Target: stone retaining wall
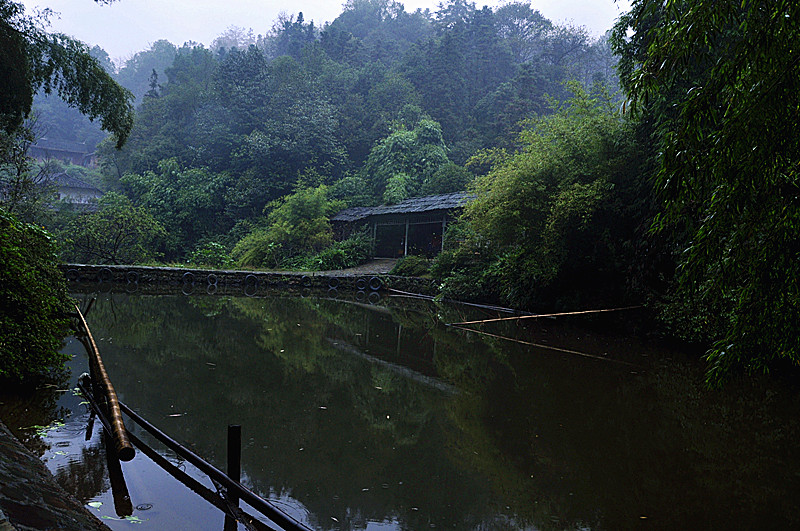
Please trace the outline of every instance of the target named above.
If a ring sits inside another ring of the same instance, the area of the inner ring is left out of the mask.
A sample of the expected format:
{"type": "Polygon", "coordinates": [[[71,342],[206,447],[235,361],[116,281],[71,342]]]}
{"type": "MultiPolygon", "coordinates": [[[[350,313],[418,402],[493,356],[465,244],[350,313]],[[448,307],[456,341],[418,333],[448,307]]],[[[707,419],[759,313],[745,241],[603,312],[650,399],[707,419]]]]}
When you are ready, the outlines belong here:
{"type": "Polygon", "coordinates": [[[436,290],[432,281],[428,279],[387,275],[357,275],[311,272],[273,272],[230,270],[209,270],[190,268],[112,265],[63,264],[61,268],[69,283],[125,284],[127,291],[133,292],[145,287],[169,287],[171,291],[180,290],[186,293],[205,292],[211,294],[244,294],[250,296],[261,294],[267,290],[303,290],[307,289],[324,290],[370,291],[394,290],[427,295],[435,295],[436,290]]]}

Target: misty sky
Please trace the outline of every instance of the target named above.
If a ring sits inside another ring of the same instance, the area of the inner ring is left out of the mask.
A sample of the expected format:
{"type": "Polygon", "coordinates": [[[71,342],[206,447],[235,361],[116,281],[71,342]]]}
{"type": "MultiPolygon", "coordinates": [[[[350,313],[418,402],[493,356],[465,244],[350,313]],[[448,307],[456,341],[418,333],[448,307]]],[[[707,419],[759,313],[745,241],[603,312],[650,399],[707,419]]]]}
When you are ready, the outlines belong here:
{"type": "MultiPolygon", "coordinates": [[[[341,13],[343,2],[335,0],[297,0],[293,2],[269,0],[120,0],[110,5],[100,5],[91,0],[22,0],[29,14],[34,7],[48,7],[61,14],[60,18],[52,17],[50,30],[69,34],[91,45],[99,44],[117,63],[148,47],[152,42],[164,38],[179,46],[190,40],[208,45],[229,26],[252,28],[255,34],[267,34],[279,13],[293,14],[302,11],[307,22],[311,20],[320,25],[335,18],[341,13]]],[[[546,17],[557,23],[569,22],[586,27],[593,36],[601,35],[610,28],[616,18],[630,6],[630,0],[534,0],[530,3],[546,17]]],[[[410,11],[428,8],[435,11],[440,0],[399,0],[410,11]]],[[[476,6],[495,7],[508,2],[496,1],[475,1],[476,6]]]]}

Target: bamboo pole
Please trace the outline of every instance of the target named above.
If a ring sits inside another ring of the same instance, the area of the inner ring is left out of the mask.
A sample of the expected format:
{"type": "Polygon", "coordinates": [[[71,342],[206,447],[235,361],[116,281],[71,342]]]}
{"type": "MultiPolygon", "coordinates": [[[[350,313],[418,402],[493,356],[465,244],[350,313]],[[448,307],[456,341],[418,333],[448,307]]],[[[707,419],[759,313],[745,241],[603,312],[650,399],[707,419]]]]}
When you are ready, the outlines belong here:
{"type": "Polygon", "coordinates": [[[123,403],[119,405],[129,418],[152,435],[177,454],[206,474],[212,481],[216,481],[226,488],[229,492],[234,491],[239,498],[261,513],[284,530],[311,531],[308,527],[296,520],[291,516],[285,513],[260,496],[229,477],[223,472],[204,460],[194,452],[176,441],[142,417],[123,403]]]}
{"type": "Polygon", "coordinates": [[[127,436],[127,432],[123,422],[118,399],[104,366],[99,352],[83,315],[77,305],[75,306],[82,331],[86,336],[84,342],[91,362],[96,371],[96,378],[91,379],[99,385],[108,410],[108,414],[111,426],[115,449],[120,460],[129,462],[135,455],[135,451],[127,436]]]}
{"type": "Polygon", "coordinates": [[[635,364],[621,360],[617,360],[583,352],[574,350],[557,347],[540,343],[530,342],[503,336],[469,328],[453,324],[445,325],[457,329],[511,342],[564,353],[576,355],[584,357],[596,359],[614,363],[632,366],[639,366],[635,364]]]}
{"type": "MultiPolygon", "coordinates": [[[[129,440],[157,465],[184,485],[220,510],[235,517],[247,530],[268,531],[277,531],[276,529],[261,522],[240,509],[230,506],[219,493],[215,493],[183,471],[131,433],[128,433],[129,440]]],[[[92,386],[91,377],[85,373],[79,379],[78,385],[83,394],[90,403],[92,410],[97,416],[107,433],[111,432],[110,424],[104,413],[93,397],[91,392],[92,386]]]]}
{"type": "Polygon", "coordinates": [[[621,311],[641,308],[642,305],[617,308],[588,310],[568,312],[553,313],[547,314],[537,314],[509,317],[497,318],[482,320],[453,323],[449,323],[450,326],[459,326],[471,324],[480,324],[484,323],[526,319],[537,318],[543,318],[565,316],[579,315],[600,313],[621,311]]]}

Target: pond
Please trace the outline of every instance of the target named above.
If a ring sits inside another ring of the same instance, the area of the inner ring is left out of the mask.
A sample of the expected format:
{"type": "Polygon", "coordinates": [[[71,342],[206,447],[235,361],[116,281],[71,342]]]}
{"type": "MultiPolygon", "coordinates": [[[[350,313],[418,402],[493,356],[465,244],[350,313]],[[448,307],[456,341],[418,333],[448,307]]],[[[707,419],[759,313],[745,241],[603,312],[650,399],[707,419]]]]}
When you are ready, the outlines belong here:
{"type": "MultiPolygon", "coordinates": [[[[705,529],[800,528],[796,505],[800,495],[800,396],[795,383],[753,378],[734,381],[722,391],[704,390],[697,354],[607,332],[610,318],[570,317],[471,324],[477,334],[447,324],[497,317],[480,309],[395,297],[360,302],[347,295],[238,297],[102,293],[86,316],[120,400],[165,432],[223,470],[226,462],[226,431],[229,424],[242,425],[242,483],[314,530],[518,529],[705,529]]],[[[70,337],[64,351],[72,355],[69,380],[29,397],[3,398],[2,417],[42,458],[61,483],[113,529],[129,529],[132,523],[152,529],[224,529],[223,513],[169,475],[141,452],[122,466],[123,483],[108,471],[99,422],[87,431],[88,408],[73,388],[88,365],[83,345],[70,337]],[[119,500],[123,486],[131,500],[119,500]]],[[[152,439],[131,421],[127,429],[153,445],[161,455],[209,488],[214,486],[203,474],[152,439]]]]}

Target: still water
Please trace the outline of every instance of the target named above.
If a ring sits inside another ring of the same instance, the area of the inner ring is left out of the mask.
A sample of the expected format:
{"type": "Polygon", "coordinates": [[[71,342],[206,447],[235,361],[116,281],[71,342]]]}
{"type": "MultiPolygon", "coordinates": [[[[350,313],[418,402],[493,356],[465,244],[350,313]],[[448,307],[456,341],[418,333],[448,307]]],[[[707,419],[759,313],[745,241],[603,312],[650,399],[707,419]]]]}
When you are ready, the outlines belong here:
{"type": "MultiPolygon", "coordinates": [[[[474,309],[401,298],[384,298],[369,304],[342,297],[241,297],[119,294],[101,294],[87,318],[120,399],[169,435],[224,470],[228,424],[243,426],[242,482],[312,529],[332,530],[681,529],[800,529],[800,408],[797,384],[749,379],[732,382],[723,392],[704,390],[697,356],[650,342],[603,333],[605,323],[576,317],[467,325],[488,334],[474,334],[445,324],[495,317],[474,309]]],[[[87,432],[88,412],[82,398],[73,392],[79,374],[87,370],[86,352],[77,340],[69,339],[64,351],[72,355],[70,380],[17,404],[6,400],[4,418],[47,463],[60,482],[112,528],[223,530],[224,514],[167,474],[141,452],[122,467],[123,485],[109,477],[99,423],[87,432]],[[131,501],[120,501],[120,489],[126,489],[131,501]]],[[[213,490],[209,479],[151,439],[132,422],[128,430],[151,443],[164,457],[213,490]]]]}

